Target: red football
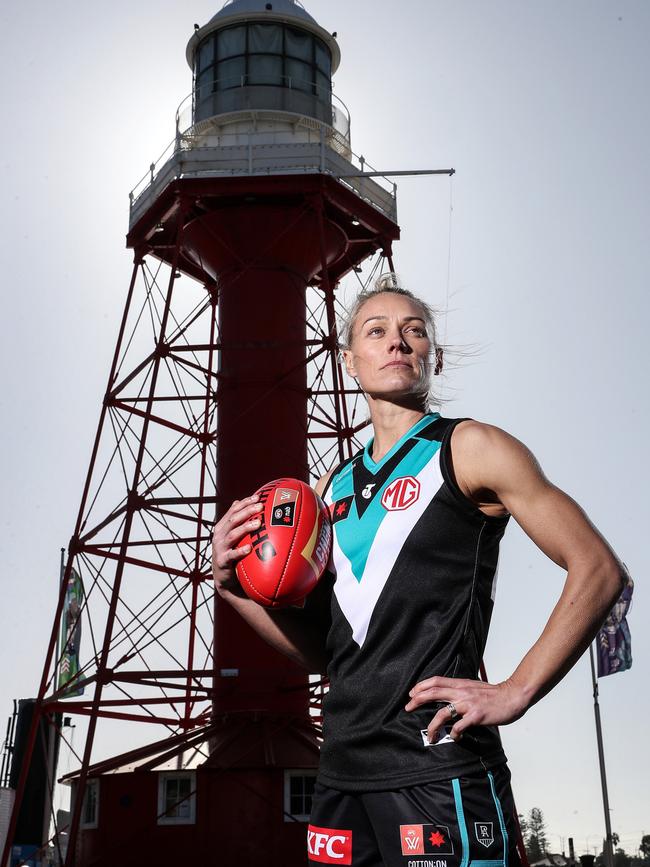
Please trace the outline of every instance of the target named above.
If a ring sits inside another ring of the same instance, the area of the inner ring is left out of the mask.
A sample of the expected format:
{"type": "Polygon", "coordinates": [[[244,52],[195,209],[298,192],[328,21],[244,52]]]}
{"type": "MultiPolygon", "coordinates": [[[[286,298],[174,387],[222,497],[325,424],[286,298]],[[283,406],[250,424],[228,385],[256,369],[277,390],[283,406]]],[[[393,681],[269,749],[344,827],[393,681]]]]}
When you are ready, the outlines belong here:
{"type": "Polygon", "coordinates": [[[318,495],[304,482],[291,478],[283,478],[266,483],[257,492],[264,509],[259,513],[260,526],[241,540],[240,545],[252,544],[252,551],[236,564],[236,574],[246,594],[253,600],[266,607],[283,607],[302,601],[313,589],[322,575],[330,556],[332,533],[328,510],[318,495]]]}

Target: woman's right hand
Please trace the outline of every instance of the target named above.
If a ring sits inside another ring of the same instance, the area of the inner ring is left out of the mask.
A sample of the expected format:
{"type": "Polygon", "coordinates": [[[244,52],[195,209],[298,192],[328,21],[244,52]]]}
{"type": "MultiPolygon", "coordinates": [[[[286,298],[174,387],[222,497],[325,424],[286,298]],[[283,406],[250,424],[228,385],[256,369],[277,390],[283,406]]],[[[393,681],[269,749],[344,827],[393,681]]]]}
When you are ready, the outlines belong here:
{"type": "Polygon", "coordinates": [[[239,595],[243,593],[236,577],[235,570],[236,563],[251,551],[250,543],[239,547],[240,540],[248,533],[260,526],[259,514],[263,507],[255,493],[246,499],[234,501],[229,509],[215,525],[212,540],[212,569],[215,587],[218,593],[229,591],[239,595]]]}

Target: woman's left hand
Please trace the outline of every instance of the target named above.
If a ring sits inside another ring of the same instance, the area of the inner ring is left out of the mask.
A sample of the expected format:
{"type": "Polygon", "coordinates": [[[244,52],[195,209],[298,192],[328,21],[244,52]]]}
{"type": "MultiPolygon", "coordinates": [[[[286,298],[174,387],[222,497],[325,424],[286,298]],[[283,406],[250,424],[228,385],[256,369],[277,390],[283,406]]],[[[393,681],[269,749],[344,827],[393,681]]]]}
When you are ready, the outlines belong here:
{"type": "Polygon", "coordinates": [[[495,685],[479,680],[460,679],[437,676],[418,682],[410,692],[410,700],[405,707],[405,711],[412,711],[432,702],[446,702],[447,706],[440,708],[429,724],[427,731],[430,742],[435,743],[440,728],[453,724],[449,733],[453,740],[460,740],[464,731],[473,726],[480,725],[497,725],[510,723],[521,717],[527,709],[527,704],[522,692],[509,679],[495,685]]]}

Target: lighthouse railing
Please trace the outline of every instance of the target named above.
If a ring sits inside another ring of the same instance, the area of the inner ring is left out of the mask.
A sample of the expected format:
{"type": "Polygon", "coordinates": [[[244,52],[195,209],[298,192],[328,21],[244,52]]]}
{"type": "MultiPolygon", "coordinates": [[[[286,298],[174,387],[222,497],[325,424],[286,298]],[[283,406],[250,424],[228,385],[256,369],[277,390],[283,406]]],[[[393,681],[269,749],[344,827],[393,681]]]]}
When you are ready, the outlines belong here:
{"type": "Polygon", "coordinates": [[[396,220],[396,196],[394,183],[377,172],[363,157],[348,150],[344,156],[328,145],[324,135],[315,143],[292,146],[287,144],[271,145],[267,143],[255,144],[254,135],[250,133],[248,146],[199,147],[187,150],[177,147],[174,139],[158,160],[152,162],[147,172],[130,193],[130,224],[133,225],[159,193],[176,178],[307,173],[320,173],[332,175],[390,218],[396,220]]]}
{"type": "MultiPolygon", "coordinates": [[[[151,163],[148,170],[129,194],[132,224],[144,212],[150,199],[176,178],[224,175],[306,173],[326,173],[335,176],[376,207],[394,219],[396,215],[395,185],[366,162],[363,156],[355,154],[350,147],[350,115],[345,105],[329,91],[328,95],[331,100],[327,121],[314,117],[312,113],[292,112],[287,109],[287,93],[291,97],[292,88],[261,84],[249,85],[242,76],[240,84],[216,91],[215,95],[240,91],[232,109],[195,121],[195,93],[186,96],[177,109],[175,136],[159,157],[151,163]],[[267,133],[246,132],[247,145],[228,143],[229,125],[252,116],[258,118],[261,113],[280,122],[291,119],[292,128],[300,131],[300,138],[270,144],[267,133]],[[282,91],[283,103],[274,107],[261,105],[259,93],[265,89],[269,91],[282,91]],[[245,91],[253,106],[245,106],[240,100],[245,91]],[[375,175],[371,178],[365,176],[369,172],[375,175]]],[[[294,108],[305,107],[296,102],[294,108]]],[[[294,93],[306,93],[296,88],[294,93]]]]}
{"type": "Polygon", "coordinates": [[[270,76],[243,74],[236,76],[224,77],[197,84],[194,90],[180,104],[176,114],[176,130],[179,137],[188,134],[202,122],[224,114],[241,110],[281,110],[312,117],[317,121],[329,125],[350,144],[350,114],[342,100],[329,88],[323,88],[313,81],[285,75],[270,76]]]}

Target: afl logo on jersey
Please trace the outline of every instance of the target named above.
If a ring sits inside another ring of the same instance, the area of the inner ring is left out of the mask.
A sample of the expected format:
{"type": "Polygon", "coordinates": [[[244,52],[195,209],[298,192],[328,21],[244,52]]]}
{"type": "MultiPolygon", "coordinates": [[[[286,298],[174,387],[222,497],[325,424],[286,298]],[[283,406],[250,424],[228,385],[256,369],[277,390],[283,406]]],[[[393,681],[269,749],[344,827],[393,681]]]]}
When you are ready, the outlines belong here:
{"type": "Polygon", "coordinates": [[[418,480],[412,476],[408,476],[398,478],[389,484],[384,491],[382,496],[381,503],[384,508],[389,511],[394,511],[405,510],[418,500],[420,493],[420,484],[418,480]]]}

